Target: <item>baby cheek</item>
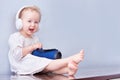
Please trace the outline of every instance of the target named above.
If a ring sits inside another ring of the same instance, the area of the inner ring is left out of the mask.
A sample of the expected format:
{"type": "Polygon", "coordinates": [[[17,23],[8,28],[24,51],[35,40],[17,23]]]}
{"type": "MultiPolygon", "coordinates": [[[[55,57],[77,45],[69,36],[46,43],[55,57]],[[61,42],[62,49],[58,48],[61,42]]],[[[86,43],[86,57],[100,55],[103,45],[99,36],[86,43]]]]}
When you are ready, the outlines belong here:
{"type": "Polygon", "coordinates": [[[39,30],[39,26],[37,26],[35,30],[35,32],[39,30]]]}

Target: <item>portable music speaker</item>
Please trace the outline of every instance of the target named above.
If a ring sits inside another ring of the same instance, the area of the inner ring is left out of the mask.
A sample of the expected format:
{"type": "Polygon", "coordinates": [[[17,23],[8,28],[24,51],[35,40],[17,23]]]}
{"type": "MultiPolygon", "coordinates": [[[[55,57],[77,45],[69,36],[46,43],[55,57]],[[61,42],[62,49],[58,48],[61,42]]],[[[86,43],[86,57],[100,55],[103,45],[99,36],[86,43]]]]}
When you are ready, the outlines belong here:
{"type": "Polygon", "coordinates": [[[56,49],[47,49],[45,50],[41,49],[37,49],[33,51],[32,54],[32,55],[40,57],[43,57],[51,59],[58,59],[62,58],[62,56],[61,52],[56,49]]]}

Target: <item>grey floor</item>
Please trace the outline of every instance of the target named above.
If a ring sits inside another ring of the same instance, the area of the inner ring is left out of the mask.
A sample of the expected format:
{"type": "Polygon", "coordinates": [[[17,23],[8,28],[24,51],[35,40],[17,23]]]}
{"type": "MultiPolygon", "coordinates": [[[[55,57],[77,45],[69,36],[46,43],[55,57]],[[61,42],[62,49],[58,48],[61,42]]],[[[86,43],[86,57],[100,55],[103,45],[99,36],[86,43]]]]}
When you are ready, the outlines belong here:
{"type": "MultiPolygon", "coordinates": [[[[81,80],[85,78],[97,77],[101,76],[105,76],[112,75],[120,74],[120,67],[118,66],[119,67],[115,66],[109,66],[105,67],[104,65],[104,67],[86,68],[79,69],[75,76],[77,80],[81,80]]],[[[21,75],[23,76],[19,75],[12,75],[14,74],[10,75],[12,74],[8,75],[0,75],[0,80],[68,80],[67,76],[63,75],[54,74],[48,73],[49,74],[44,74],[30,75],[21,75]]],[[[117,77],[120,77],[120,75],[117,75],[117,77]]],[[[88,79],[84,79],[86,80],[88,79]]],[[[98,78],[97,80],[99,80],[98,78]]]]}

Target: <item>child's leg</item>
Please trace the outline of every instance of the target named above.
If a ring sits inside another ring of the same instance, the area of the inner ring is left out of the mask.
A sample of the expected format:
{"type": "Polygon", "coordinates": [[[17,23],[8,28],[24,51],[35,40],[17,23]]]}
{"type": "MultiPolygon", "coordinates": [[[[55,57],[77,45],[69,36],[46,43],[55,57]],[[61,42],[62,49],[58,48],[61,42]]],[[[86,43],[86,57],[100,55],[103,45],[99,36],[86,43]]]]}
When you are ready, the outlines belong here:
{"type": "MultiPolygon", "coordinates": [[[[67,58],[54,60],[49,64],[48,65],[45,69],[44,71],[47,72],[52,71],[50,72],[55,72],[59,74],[63,73],[61,74],[65,73],[69,73],[68,72],[67,68],[69,68],[68,65],[69,61],[72,61],[76,63],[76,64],[80,64],[78,63],[83,60],[84,55],[84,51],[82,50],[81,49],[80,53],[74,55],[67,58]]],[[[73,63],[73,65],[74,65],[74,64],[73,63]]]]}
{"type": "MultiPolygon", "coordinates": [[[[52,62],[48,64],[48,66],[43,70],[46,72],[50,72],[59,71],[61,69],[60,73],[63,73],[65,70],[64,68],[67,67],[67,63],[66,59],[57,59],[52,61],[50,61],[52,62]],[[62,70],[63,72],[61,72],[62,70]]],[[[58,74],[59,74],[59,73],[58,72],[58,74]]]]}
{"type": "Polygon", "coordinates": [[[67,66],[61,68],[54,71],[52,72],[58,74],[62,74],[67,73],[69,75],[74,75],[76,72],[78,68],[78,64],[74,63],[76,62],[71,61],[69,62],[68,62],[67,66]]]}
{"type": "Polygon", "coordinates": [[[67,66],[62,68],[61,68],[57,70],[53,71],[53,73],[58,74],[67,74],[68,72],[68,67],[67,66]]]}
{"type": "Polygon", "coordinates": [[[79,64],[74,63],[76,62],[70,61],[68,64],[68,66],[57,70],[55,71],[53,71],[53,73],[60,74],[66,74],[64,73],[68,74],[68,79],[71,79],[69,80],[74,79],[76,78],[74,76],[77,71],[78,67],[77,65],[79,64]]]}
{"type": "Polygon", "coordinates": [[[75,71],[71,70],[73,71],[68,70],[68,67],[64,67],[66,68],[63,68],[59,70],[53,71],[53,73],[58,74],[67,74],[68,72],[68,79],[71,79],[69,80],[74,79],[75,79],[74,75],[76,73],[76,69],[75,71]],[[69,75],[69,73],[74,73],[73,75],[69,75]]]}

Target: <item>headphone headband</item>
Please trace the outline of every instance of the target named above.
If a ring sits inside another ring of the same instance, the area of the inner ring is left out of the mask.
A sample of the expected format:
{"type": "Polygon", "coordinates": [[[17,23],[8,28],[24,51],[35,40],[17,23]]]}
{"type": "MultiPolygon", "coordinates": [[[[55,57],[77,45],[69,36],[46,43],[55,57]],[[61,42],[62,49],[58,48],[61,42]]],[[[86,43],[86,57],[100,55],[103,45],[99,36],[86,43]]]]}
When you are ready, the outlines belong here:
{"type": "Polygon", "coordinates": [[[24,6],[19,9],[16,15],[16,19],[19,19],[20,14],[23,9],[29,7],[34,7],[34,5],[26,5],[28,6],[24,6]]]}

